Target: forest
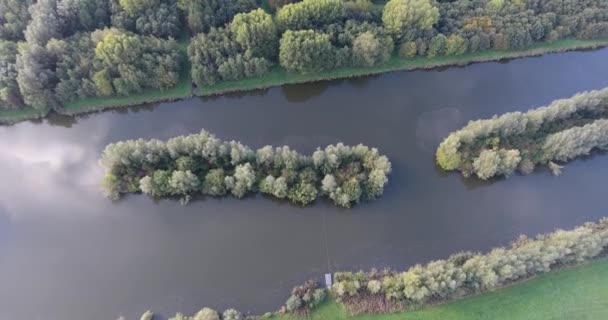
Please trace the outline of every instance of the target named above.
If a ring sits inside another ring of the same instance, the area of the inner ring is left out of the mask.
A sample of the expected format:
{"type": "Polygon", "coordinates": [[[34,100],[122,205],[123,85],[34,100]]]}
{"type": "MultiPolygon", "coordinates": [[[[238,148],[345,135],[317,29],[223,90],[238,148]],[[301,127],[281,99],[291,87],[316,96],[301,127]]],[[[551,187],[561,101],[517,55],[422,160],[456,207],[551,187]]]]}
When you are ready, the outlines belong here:
{"type": "Polygon", "coordinates": [[[509,176],[517,170],[523,174],[530,174],[537,165],[547,165],[554,175],[560,175],[562,167],[560,164],[580,156],[587,155],[594,150],[608,150],[608,88],[600,90],[580,93],[570,98],[555,101],[548,106],[542,107],[525,112],[511,112],[488,119],[472,121],[465,127],[449,135],[439,146],[436,153],[437,164],[444,170],[457,170],[467,177],[474,174],[481,179],[485,180],[498,176],[509,176]]]}
{"type": "Polygon", "coordinates": [[[125,193],[141,192],[155,198],[177,197],[186,203],[194,196],[222,197],[229,194],[239,199],[256,191],[278,199],[285,199],[300,205],[307,205],[315,201],[319,195],[325,196],[338,206],[347,208],[364,200],[374,200],[383,194],[392,165],[386,156],[379,154],[378,150],[361,145],[351,147],[340,144],[327,146],[324,150],[318,149],[310,156],[302,155],[286,146],[274,148],[266,146],[255,151],[237,141],[222,141],[204,130],[197,134],[176,137],[165,142],[157,140],[131,140],[108,145],[104,151],[100,162],[106,172],[102,185],[104,193],[108,198],[115,200],[125,193]]]}
{"type": "Polygon", "coordinates": [[[349,67],[365,68],[381,65],[396,55],[406,60],[421,57],[455,56],[489,50],[517,50],[525,48],[536,42],[550,42],[568,38],[589,39],[608,38],[608,2],[601,0],[459,0],[455,1],[411,0],[374,1],[368,0],[176,0],[0,0],[0,111],[33,108],[38,111],[61,110],[69,103],[95,98],[132,96],[151,91],[164,92],[178,85],[181,74],[189,73],[192,83],[200,89],[222,82],[259,77],[279,68],[293,74],[309,74],[349,67]]]}

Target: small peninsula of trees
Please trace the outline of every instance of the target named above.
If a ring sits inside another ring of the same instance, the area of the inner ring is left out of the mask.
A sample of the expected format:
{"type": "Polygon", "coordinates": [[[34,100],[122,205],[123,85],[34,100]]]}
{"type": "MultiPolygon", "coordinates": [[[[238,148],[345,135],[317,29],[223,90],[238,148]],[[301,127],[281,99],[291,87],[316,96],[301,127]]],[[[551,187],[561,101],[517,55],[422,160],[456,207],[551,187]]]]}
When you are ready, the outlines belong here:
{"type": "Polygon", "coordinates": [[[582,155],[588,155],[593,149],[602,150],[608,149],[608,88],[600,90],[580,93],[570,98],[555,101],[548,106],[524,112],[513,112],[483,120],[471,121],[467,126],[449,135],[439,146],[436,153],[437,164],[444,170],[459,170],[465,176],[475,175],[481,179],[486,180],[496,176],[509,176],[517,170],[524,174],[531,173],[537,164],[548,165],[555,175],[562,173],[560,164],[582,155]]]}
{"type": "MultiPolygon", "coordinates": [[[[570,230],[558,230],[531,238],[523,235],[507,246],[495,248],[486,253],[472,252],[468,251],[456,253],[443,260],[432,261],[424,265],[417,264],[402,272],[387,269],[380,271],[373,269],[369,272],[336,272],[333,277],[334,283],[329,289],[321,288],[315,281],[307,281],[303,285],[293,288],[291,295],[279,311],[266,313],[262,316],[245,316],[232,308],[221,313],[209,308],[204,308],[191,317],[178,313],[168,320],[222,320],[245,319],[270,319],[277,315],[286,314],[306,315],[321,304],[330,295],[345,306],[350,315],[394,312],[419,308],[426,305],[448,302],[464,297],[492,291],[532,277],[604,257],[608,254],[608,218],[603,218],[596,222],[589,222],[570,230]]],[[[154,314],[147,310],[141,320],[151,320],[154,314]]]]}
{"type": "Polygon", "coordinates": [[[0,0],[0,111],[34,108],[41,113],[54,109],[61,112],[68,105],[108,97],[123,97],[154,93],[162,100],[163,93],[175,87],[188,87],[186,73],[190,74],[197,91],[224,82],[262,76],[276,70],[297,74],[312,74],[342,68],[370,68],[380,66],[397,56],[401,58],[455,56],[487,50],[519,50],[538,42],[550,42],[566,38],[593,39],[608,38],[608,2],[603,0],[549,0],[531,1],[509,0],[391,0],[387,2],[366,0],[268,0],[268,11],[261,9],[262,1],[254,0],[0,0]]]}
{"type": "Polygon", "coordinates": [[[588,223],[571,230],[561,230],[531,238],[522,235],[508,247],[496,248],[485,254],[466,252],[457,253],[444,260],[432,261],[425,265],[416,265],[403,272],[386,271],[356,272],[340,272],[335,274],[332,292],[353,313],[385,312],[405,307],[449,301],[461,297],[493,290],[517,281],[554,270],[564,266],[581,263],[606,254],[608,247],[608,219],[604,218],[595,223],[588,223]]]}
{"type": "Polygon", "coordinates": [[[318,149],[310,156],[300,154],[286,146],[274,148],[269,145],[255,151],[235,141],[222,141],[204,130],[199,134],[175,137],[165,142],[157,140],[131,140],[108,145],[104,151],[100,162],[106,173],[102,186],[104,193],[111,199],[118,199],[121,194],[141,192],[155,198],[178,197],[187,202],[192,196],[201,195],[218,197],[230,194],[238,198],[257,192],[302,205],[311,204],[320,195],[326,196],[339,206],[348,208],[362,200],[373,200],[381,196],[388,181],[391,165],[387,157],[379,154],[378,150],[361,145],[351,147],[340,144],[327,146],[324,150],[318,149]]]}

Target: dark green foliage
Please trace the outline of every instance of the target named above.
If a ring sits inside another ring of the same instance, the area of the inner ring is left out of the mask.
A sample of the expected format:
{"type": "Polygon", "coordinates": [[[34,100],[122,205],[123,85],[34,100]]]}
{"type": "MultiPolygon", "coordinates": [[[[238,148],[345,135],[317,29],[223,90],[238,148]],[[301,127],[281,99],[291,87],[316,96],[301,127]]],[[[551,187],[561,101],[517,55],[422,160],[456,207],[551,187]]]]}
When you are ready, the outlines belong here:
{"type": "Polygon", "coordinates": [[[179,77],[180,56],[175,40],[165,40],[152,37],[145,37],[133,35],[108,33],[96,47],[95,56],[101,63],[101,72],[107,73],[108,80],[112,83],[114,93],[121,95],[126,95],[139,92],[147,88],[164,89],[175,86],[179,77]]]}
{"type": "MultiPolygon", "coordinates": [[[[60,57],[57,67],[57,76],[59,80],[56,89],[56,95],[62,102],[66,102],[79,99],[96,96],[99,94],[93,78],[97,67],[101,67],[99,62],[95,59],[95,53],[94,49],[95,45],[91,39],[90,34],[78,34],[66,40],[66,44],[64,47],[64,51],[60,57]]],[[[100,93],[99,95],[105,95],[100,93]]]]}
{"type": "Polygon", "coordinates": [[[52,38],[60,39],[62,36],[61,32],[62,30],[62,26],[57,11],[57,4],[56,0],[39,0],[28,9],[31,15],[31,20],[25,31],[25,38],[28,43],[43,46],[52,38]]]}
{"type": "Polygon", "coordinates": [[[337,49],[332,46],[328,35],[319,33],[312,30],[302,30],[294,31],[288,30],[283,35],[280,42],[280,49],[279,54],[281,67],[282,66],[290,72],[307,73],[319,72],[333,68],[335,65],[337,49]]]}
{"type": "Polygon", "coordinates": [[[321,28],[326,25],[338,22],[345,18],[345,9],[342,0],[304,0],[304,1],[283,6],[277,13],[276,18],[279,28],[283,30],[296,30],[321,28]]]}
{"type": "Polygon", "coordinates": [[[261,8],[247,13],[237,14],[230,25],[230,29],[236,42],[240,44],[246,51],[246,55],[261,57],[268,59],[275,59],[278,48],[279,37],[277,29],[273,20],[272,16],[266,13],[261,8]]]}
{"type": "Polygon", "coordinates": [[[188,48],[188,53],[192,67],[192,78],[194,83],[199,86],[211,85],[222,80],[236,80],[249,77],[261,75],[268,72],[271,64],[267,59],[259,57],[252,56],[250,52],[245,52],[244,48],[233,38],[233,33],[223,28],[218,29],[212,28],[207,34],[202,33],[192,39],[190,46],[188,48]]]}
{"type": "Polygon", "coordinates": [[[320,193],[327,196],[338,206],[349,207],[362,200],[373,200],[381,195],[388,180],[387,176],[391,170],[390,162],[376,150],[364,146],[348,147],[341,144],[329,146],[324,150],[317,149],[311,157],[302,155],[285,147],[273,148],[269,146],[254,151],[236,141],[224,142],[203,130],[199,135],[179,136],[166,142],[137,140],[116,143],[107,146],[103,153],[101,163],[106,171],[106,177],[102,186],[104,193],[112,199],[118,199],[122,193],[142,192],[154,197],[178,196],[187,201],[194,195],[223,196],[229,193],[238,199],[257,191],[301,205],[307,205],[315,201],[320,193]]]}
{"type": "Polygon", "coordinates": [[[440,56],[445,54],[446,52],[447,42],[447,38],[444,34],[439,34],[437,35],[431,39],[428,50],[427,55],[430,57],[440,56]]]}
{"type": "Polygon", "coordinates": [[[129,1],[120,0],[126,3],[131,3],[128,10],[117,0],[112,0],[112,26],[144,35],[148,35],[158,37],[177,37],[180,32],[181,25],[176,2],[167,0],[153,0],[138,2],[140,1],[129,1]]]}
{"type": "Polygon", "coordinates": [[[268,0],[268,4],[271,9],[275,11],[288,4],[299,2],[303,1],[301,0],[268,0]]]}
{"type": "Polygon", "coordinates": [[[24,39],[24,32],[30,19],[29,6],[34,2],[31,0],[0,0],[0,38],[7,40],[16,41],[24,39]]]}
{"type": "Polygon", "coordinates": [[[58,103],[53,90],[57,82],[57,77],[55,73],[55,69],[57,58],[54,53],[46,49],[47,48],[34,43],[24,47],[17,58],[17,62],[16,67],[18,71],[17,81],[23,98],[25,103],[30,106],[39,110],[46,110],[49,108],[57,107],[58,103]]]}
{"type": "Polygon", "coordinates": [[[185,13],[188,26],[192,33],[195,34],[202,32],[208,32],[213,27],[222,27],[227,23],[231,21],[236,14],[250,11],[258,7],[255,0],[187,0],[180,3],[180,7],[185,13]]]}
{"type": "Polygon", "coordinates": [[[59,0],[57,3],[57,11],[63,30],[63,35],[68,35],[73,34],[79,31],[93,31],[108,26],[110,21],[110,8],[109,1],[103,0],[59,0]]]}
{"type": "Polygon", "coordinates": [[[21,107],[23,103],[16,79],[17,75],[16,61],[17,55],[17,46],[15,42],[0,40],[0,109],[13,109],[21,107]]]}

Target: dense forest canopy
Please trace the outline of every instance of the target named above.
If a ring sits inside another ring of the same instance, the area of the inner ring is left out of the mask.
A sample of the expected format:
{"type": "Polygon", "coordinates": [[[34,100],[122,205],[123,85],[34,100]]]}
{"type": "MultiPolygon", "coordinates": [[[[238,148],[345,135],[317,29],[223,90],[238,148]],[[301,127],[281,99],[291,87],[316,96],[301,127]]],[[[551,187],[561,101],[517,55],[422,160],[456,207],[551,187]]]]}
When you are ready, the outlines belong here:
{"type": "Polygon", "coordinates": [[[406,60],[418,56],[452,56],[492,49],[502,50],[521,49],[540,41],[549,42],[571,37],[587,39],[608,37],[608,2],[603,0],[392,0],[388,1],[352,0],[269,0],[266,13],[258,0],[0,0],[0,109],[17,109],[29,106],[40,110],[59,109],[69,102],[93,97],[124,96],[152,90],[165,90],[177,85],[181,74],[190,72],[195,85],[201,87],[213,85],[219,82],[259,76],[279,67],[294,73],[312,73],[346,67],[370,67],[384,64],[395,54],[406,60]],[[190,59],[190,65],[181,62],[190,59]]]}

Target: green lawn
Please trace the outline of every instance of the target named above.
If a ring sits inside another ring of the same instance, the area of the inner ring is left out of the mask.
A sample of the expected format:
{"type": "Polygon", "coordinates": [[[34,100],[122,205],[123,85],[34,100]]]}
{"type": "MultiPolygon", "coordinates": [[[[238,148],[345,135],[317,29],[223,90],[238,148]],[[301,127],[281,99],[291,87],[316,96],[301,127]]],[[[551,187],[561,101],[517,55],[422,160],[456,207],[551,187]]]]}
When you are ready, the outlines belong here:
{"type": "Polygon", "coordinates": [[[591,40],[569,39],[564,39],[551,43],[539,43],[523,50],[491,50],[458,56],[444,56],[431,58],[425,57],[419,57],[412,59],[403,59],[395,54],[385,65],[367,68],[359,67],[353,67],[312,74],[297,74],[289,73],[277,65],[269,74],[255,78],[251,78],[235,81],[224,81],[217,84],[196,89],[195,94],[201,96],[213,95],[236,91],[241,91],[266,88],[286,84],[301,83],[352,77],[364,75],[377,74],[392,71],[421,69],[454,65],[462,65],[475,62],[495,61],[500,59],[539,55],[546,53],[558,52],[581,49],[608,46],[608,39],[591,40]]]}
{"type": "Polygon", "coordinates": [[[49,111],[42,111],[29,107],[27,107],[22,109],[16,110],[0,110],[0,124],[11,124],[26,120],[36,119],[45,117],[49,111]]]}
{"type": "MultiPolygon", "coordinates": [[[[608,320],[608,259],[602,259],[582,266],[546,274],[534,279],[503,289],[490,293],[468,298],[447,304],[425,308],[417,311],[380,315],[370,315],[354,317],[349,317],[342,306],[332,301],[328,302],[312,314],[308,319],[319,320],[323,319],[334,320],[348,319],[357,320],[516,320],[608,320]]],[[[298,320],[304,317],[287,316],[275,317],[280,320],[298,320]]]]}

